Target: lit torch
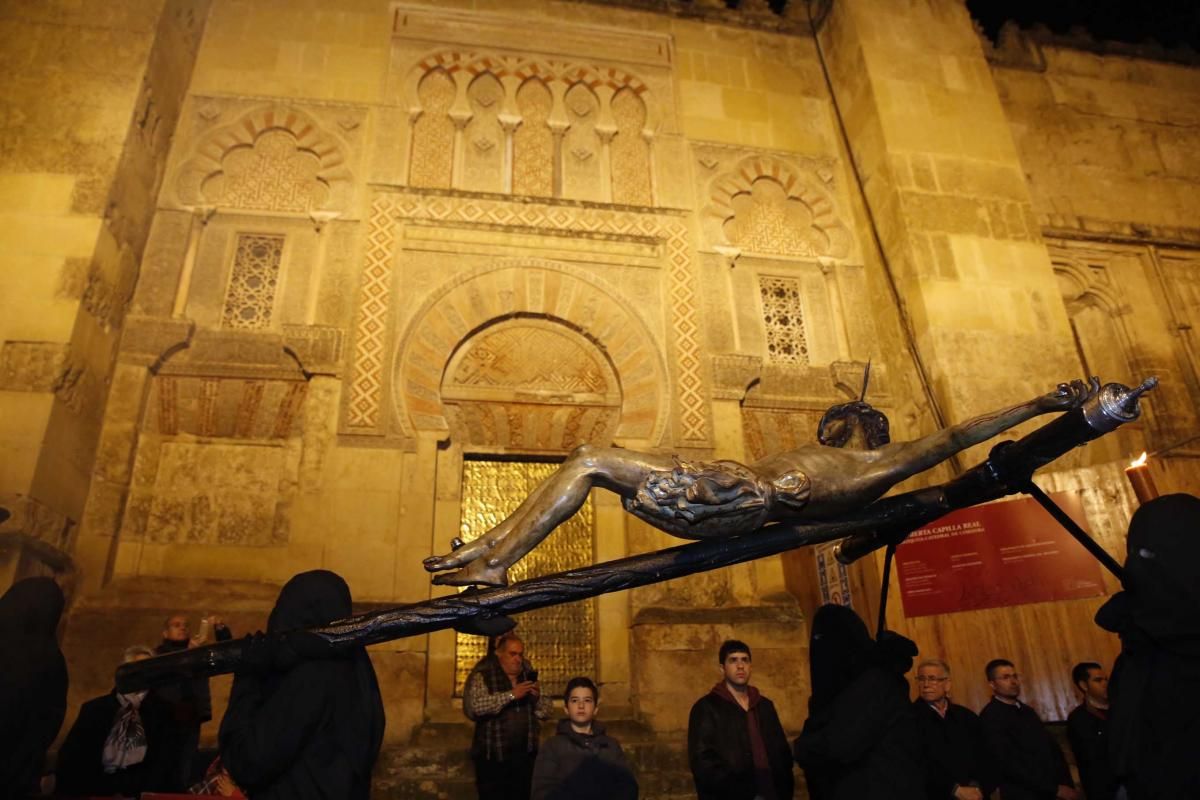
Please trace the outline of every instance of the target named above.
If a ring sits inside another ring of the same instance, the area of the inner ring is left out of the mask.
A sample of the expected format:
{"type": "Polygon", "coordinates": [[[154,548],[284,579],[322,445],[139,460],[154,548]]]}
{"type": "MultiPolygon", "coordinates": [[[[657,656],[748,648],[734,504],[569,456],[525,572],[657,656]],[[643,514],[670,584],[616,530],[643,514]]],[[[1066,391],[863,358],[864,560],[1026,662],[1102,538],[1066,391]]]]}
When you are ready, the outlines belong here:
{"type": "Polygon", "coordinates": [[[1143,452],[1138,458],[1131,462],[1129,466],[1125,469],[1125,473],[1134,491],[1140,505],[1158,497],[1158,491],[1155,485],[1148,463],[1147,453],[1143,452]]]}

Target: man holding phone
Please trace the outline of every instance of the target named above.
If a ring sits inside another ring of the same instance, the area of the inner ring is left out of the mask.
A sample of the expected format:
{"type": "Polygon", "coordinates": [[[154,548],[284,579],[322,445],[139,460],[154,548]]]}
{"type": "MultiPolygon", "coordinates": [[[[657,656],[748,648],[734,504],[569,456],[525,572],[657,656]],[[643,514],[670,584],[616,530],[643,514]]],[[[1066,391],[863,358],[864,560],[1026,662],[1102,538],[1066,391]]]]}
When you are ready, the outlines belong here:
{"type": "Polygon", "coordinates": [[[524,656],[524,643],[515,634],[509,633],[499,637],[492,652],[477,663],[469,675],[464,688],[464,714],[476,724],[471,753],[475,766],[477,790],[480,800],[529,800],[533,769],[538,750],[540,721],[549,717],[553,709],[553,702],[541,693],[536,671],[524,656]]]}

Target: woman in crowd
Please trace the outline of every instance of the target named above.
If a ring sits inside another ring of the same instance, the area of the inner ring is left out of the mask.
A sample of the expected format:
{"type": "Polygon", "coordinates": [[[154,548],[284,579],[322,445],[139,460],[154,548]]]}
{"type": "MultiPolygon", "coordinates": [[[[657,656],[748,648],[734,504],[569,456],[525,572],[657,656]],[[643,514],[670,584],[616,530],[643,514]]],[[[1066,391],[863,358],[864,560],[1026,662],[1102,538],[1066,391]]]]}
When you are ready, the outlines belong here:
{"type": "Polygon", "coordinates": [[[47,576],[17,581],[0,599],[0,728],[0,798],[20,798],[37,789],[46,750],[57,735],[65,716],[68,679],[66,665],[57,640],[57,628],[64,606],[64,596],[56,582],[47,576]]]}
{"type": "Polygon", "coordinates": [[[531,800],[638,800],[638,786],[619,743],[606,734],[604,725],[595,718],[599,707],[599,690],[593,681],[585,677],[575,677],[568,682],[564,694],[566,718],[559,721],[555,735],[541,746],[534,768],[531,800]]]}
{"type": "MultiPolygon", "coordinates": [[[[219,737],[222,764],[247,795],[255,800],[365,800],[369,797],[371,772],[382,741],[385,714],[374,670],[364,647],[335,651],[317,636],[292,636],[284,643],[261,635],[247,640],[247,660],[253,665],[237,673],[219,737]]],[[[326,624],[351,614],[351,595],[345,580],[330,571],[316,570],[296,575],[283,587],[268,621],[268,635],[326,624]]]]}
{"type": "MultiPolygon", "coordinates": [[[[110,796],[137,797],[144,791],[173,791],[181,789],[174,774],[169,705],[150,692],[119,693],[115,690],[85,702],[75,722],[59,750],[56,773],[56,792],[68,796],[110,796]]],[[[123,661],[128,663],[152,657],[154,651],[139,644],[126,649],[123,661]]]]}

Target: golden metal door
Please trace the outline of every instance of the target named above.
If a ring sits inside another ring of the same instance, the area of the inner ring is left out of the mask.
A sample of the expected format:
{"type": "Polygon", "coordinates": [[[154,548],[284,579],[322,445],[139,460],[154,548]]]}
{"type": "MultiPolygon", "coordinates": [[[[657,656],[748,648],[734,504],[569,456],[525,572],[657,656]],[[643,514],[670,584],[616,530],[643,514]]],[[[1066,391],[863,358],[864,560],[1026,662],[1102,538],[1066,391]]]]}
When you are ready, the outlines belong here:
{"type": "MultiPolygon", "coordinates": [[[[525,644],[527,657],[538,671],[543,692],[559,697],[570,678],[580,674],[595,678],[596,656],[595,605],[593,599],[528,612],[517,616],[517,632],[525,644]]],[[[469,542],[505,519],[559,465],[544,462],[465,460],[463,466],[461,527],[461,539],[469,542]]],[[[511,582],[588,565],[594,561],[594,509],[590,496],[584,506],[537,547],[508,571],[511,582]]],[[[456,695],[460,695],[469,672],[478,660],[486,654],[486,637],[458,633],[456,643],[456,695]]]]}

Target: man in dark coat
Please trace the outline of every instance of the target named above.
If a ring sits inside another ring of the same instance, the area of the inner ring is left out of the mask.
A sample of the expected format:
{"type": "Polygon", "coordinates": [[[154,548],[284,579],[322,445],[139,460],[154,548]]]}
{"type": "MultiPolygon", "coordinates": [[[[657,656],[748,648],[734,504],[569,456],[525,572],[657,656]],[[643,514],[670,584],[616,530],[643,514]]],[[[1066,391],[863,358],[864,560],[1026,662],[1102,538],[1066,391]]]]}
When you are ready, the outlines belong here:
{"type": "Polygon", "coordinates": [[[1083,697],[1083,702],[1070,713],[1067,720],[1067,735],[1080,775],[1084,795],[1087,800],[1115,800],[1117,785],[1111,767],[1108,752],[1107,714],[1109,705],[1107,692],[1108,678],[1100,664],[1093,662],[1082,662],[1072,669],[1072,681],[1083,697]]]}
{"type": "MultiPolygon", "coordinates": [[[[115,795],[137,797],[144,791],[182,791],[175,766],[171,737],[172,729],[169,706],[153,693],[144,691],[122,694],[115,690],[85,702],[58,752],[56,767],[56,792],[69,796],[102,796],[115,795]]],[[[152,657],[152,651],[143,645],[126,649],[125,663],[152,657]]]]}
{"type": "Polygon", "coordinates": [[[35,577],[14,583],[0,599],[0,798],[22,798],[37,789],[46,750],[56,737],[65,717],[68,680],[66,665],[57,641],[57,628],[64,606],[64,596],[55,581],[47,577],[35,577]]]}
{"type": "Polygon", "coordinates": [[[1183,494],[1162,496],[1141,506],[1133,516],[1128,533],[1122,592],[1117,593],[1096,613],[1098,625],[1121,636],[1121,652],[1114,666],[1108,693],[1111,705],[1108,718],[1110,764],[1132,800],[1151,800],[1200,797],[1200,697],[1195,690],[1200,684],[1200,498],[1183,494]]]}
{"type": "Polygon", "coordinates": [[[316,635],[289,635],[282,645],[273,635],[328,623],[351,615],[351,594],[343,578],[329,571],[317,570],[298,574],[284,586],[268,621],[267,636],[248,638],[246,648],[247,667],[237,673],[219,736],[221,761],[234,780],[253,800],[366,800],[370,795],[371,772],[383,738],[384,710],[374,670],[364,647],[335,651],[316,635]]]}
{"type": "MultiPolygon", "coordinates": [[[[198,751],[201,725],[212,718],[210,686],[207,678],[197,678],[159,687],[154,690],[157,698],[169,708],[169,743],[164,746],[173,751],[169,757],[174,763],[172,782],[182,789],[191,783],[193,762],[198,751]]],[[[193,644],[186,614],[175,613],[165,619],[162,634],[162,640],[154,651],[157,656],[185,650],[193,644]]],[[[230,630],[217,619],[215,627],[216,640],[221,641],[232,639],[230,630]]],[[[205,618],[202,623],[207,627],[209,619],[205,618]]]]}
{"type": "Polygon", "coordinates": [[[990,796],[996,785],[993,765],[987,751],[980,720],[971,710],[950,701],[951,683],[950,667],[945,661],[935,659],[924,661],[918,665],[916,673],[918,698],[913,702],[926,764],[926,791],[930,800],[983,800],[990,796]]]}
{"type": "Polygon", "coordinates": [[[599,691],[594,682],[585,677],[576,677],[568,681],[564,695],[564,705],[567,717],[558,723],[556,733],[540,747],[533,772],[531,800],[638,800],[638,786],[619,743],[607,734],[604,725],[595,718],[599,705],[599,691]]]}
{"type": "Polygon", "coordinates": [[[794,796],[794,780],[788,742],[773,703],[750,684],[752,655],[749,646],[738,640],[730,640],[723,643],[719,651],[719,660],[722,677],[709,692],[692,706],[688,726],[688,756],[699,800],[791,800],[794,796]]]}
{"type": "Polygon", "coordinates": [[[796,761],[805,771],[810,797],[814,800],[923,800],[925,772],[914,713],[905,676],[918,652],[912,641],[888,631],[873,642],[863,621],[849,607],[827,604],[814,615],[810,644],[811,695],[808,720],[793,746],[796,761]]]}
{"type": "Polygon", "coordinates": [[[996,759],[1000,792],[1003,800],[1077,800],[1078,796],[1063,753],[1035,710],[1019,700],[1021,688],[1019,677],[1013,664],[1006,659],[994,659],[985,666],[985,673],[994,696],[979,714],[990,750],[996,759]]]}

